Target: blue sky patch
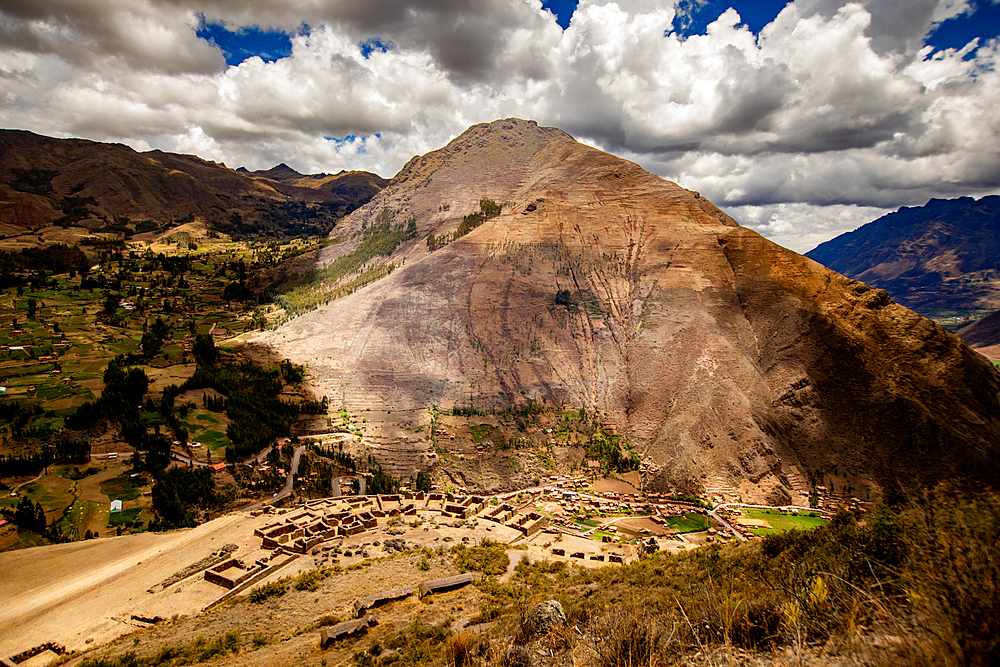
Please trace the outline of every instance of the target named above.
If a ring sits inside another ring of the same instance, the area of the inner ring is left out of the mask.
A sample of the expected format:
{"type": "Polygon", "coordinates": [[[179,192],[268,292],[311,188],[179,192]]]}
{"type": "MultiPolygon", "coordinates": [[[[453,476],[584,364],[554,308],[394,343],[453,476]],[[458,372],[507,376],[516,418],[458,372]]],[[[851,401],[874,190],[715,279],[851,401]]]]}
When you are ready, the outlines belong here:
{"type": "Polygon", "coordinates": [[[221,23],[206,23],[203,18],[201,24],[196,31],[197,36],[219,47],[223,52],[227,65],[235,66],[256,55],[266,62],[271,62],[290,56],[292,52],[291,35],[278,31],[264,30],[258,27],[244,27],[232,32],[221,23]]]}
{"type": "MultiPolygon", "coordinates": [[[[772,22],[790,0],[679,0],[674,27],[675,32],[682,37],[706,33],[707,27],[730,7],[736,9],[743,23],[755,34],[759,34],[762,29],[772,22]]],[[[951,48],[960,49],[978,36],[981,42],[1000,36],[1000,4],[994,0],[972,0],[973,12],[949,20],[940,25],[928,36],[926,43],[936,50],[951,48]]],[[[542,0],[543,7],[555,15],[558,23],[563,29],[567,28],[578,4],[578,0],[542,0]]]]}
{"type": "MultiPolygon", "coordinates": [[[[960,49],[979,36],[981,45],[986,40],[1000,36],[1000,6],[988,0],[974,0],[972,4],[974,9],[971,13],[945,21],[926,39],[926,44],[932,46],[936,50],[952,48],[960,49]]],[[[974,49],[966,58],[971,58],[974,54],[974,49]]]]}
{"type": "Polygon", "coordinates": [[[677,16],[674,22],[674,31],[682,37],[694,35],[706,34],[707,26],[714,21],[730,7],[734,8],[739,14],[743,23],[756,35],[779,14],[782,9],[788,4],[788,0],[681,0],[677,6],[677,16]]]}
{"type": "Polygon", "coordinates": [[[385,41],[375,38],[373,38],[359,44],[360,51],[365,59],[369,58],[370,54],[375,51],[379,51],[385,53],[394,48],[395,44],[390,41],[385,41]]]}
{"type": "Polygon", "coordinates": [[[557,22],[564,30],[569,26],[570,20],[578,5],[578,0],[542,0],[542,4],[543,8],[548,10],[556,16],[557,22]]]}

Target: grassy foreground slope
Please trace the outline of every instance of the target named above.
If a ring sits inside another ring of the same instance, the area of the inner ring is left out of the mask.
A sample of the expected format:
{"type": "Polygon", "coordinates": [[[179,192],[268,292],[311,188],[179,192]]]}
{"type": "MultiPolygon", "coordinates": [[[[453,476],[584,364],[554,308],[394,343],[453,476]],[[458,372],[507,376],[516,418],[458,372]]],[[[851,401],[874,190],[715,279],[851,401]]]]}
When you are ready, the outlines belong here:
{"type": "Polygon", "coordinates": [[[368,566],[304,572],[207,615],[168,622],[92,654],[81,664],[92,667],[200,664],[261,665],[282,662],[311,665],[454,665],[459,666],[564,665],[606,667],[629,665],[995,665],[1000,645],[997,585],[1000,573],[995,547],[1000,535],[1000,495],[940,489],[924,499],[893,510],[885,507],[866,516],[843,513],[826,527],[771,536],[758,543],[709,547],[677,555],[652,553],[627,566],[585,569],[561,563],[533,562],[496,544],[408,553],[368,566]],[[386,585],[381,574],[391,573],[394,582],[412,579],[423,569],[438,577],[461,569],[485,575],[475,587],[418,600],[411,598],[379,608],[380,624],[362,635],[341,640],[327,650],[319,648],[318,629],[344,620],[357,591],[386,585]],[[566,620],[544,613],[547,600],[558,601],[566,620]],[[504,568],[505,557],[517,565],[504,568]]]}

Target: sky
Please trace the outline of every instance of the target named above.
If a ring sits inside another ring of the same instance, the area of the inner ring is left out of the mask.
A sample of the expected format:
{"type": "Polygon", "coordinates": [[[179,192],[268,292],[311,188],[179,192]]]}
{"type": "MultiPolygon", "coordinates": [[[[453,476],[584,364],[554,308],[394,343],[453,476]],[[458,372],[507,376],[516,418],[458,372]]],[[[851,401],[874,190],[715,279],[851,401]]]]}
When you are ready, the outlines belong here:
{"type": "Polygon", "coordinates": [[[578,140],[636,162],[651,172],[701,193],[745,225],[800,253],[903,205],[922,205],[929,199],[1000,194],[1000,0],[618,0],[16,0],[0,0],[0,127],[199,155],[235,168],[267,169],[283,161],[304,174],[362,168],[390,178],[412,157],[441,147],[471,125],[512,116],[564,129],[578,140]]]}

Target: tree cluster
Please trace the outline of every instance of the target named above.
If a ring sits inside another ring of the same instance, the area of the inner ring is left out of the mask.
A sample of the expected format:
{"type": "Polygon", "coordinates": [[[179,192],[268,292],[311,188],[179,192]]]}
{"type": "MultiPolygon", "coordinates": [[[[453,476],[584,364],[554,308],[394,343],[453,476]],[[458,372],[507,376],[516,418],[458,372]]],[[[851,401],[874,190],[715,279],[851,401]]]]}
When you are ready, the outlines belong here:
{"type": "Polygon", "coordinates": [[[160,472],[152,489],[152,504],[159,518],[159,524],[151,527],[158,528],[190,527],[196,525],[198,508],[218,504],[215,482],[209,469],[205,467],[176,467],[160,472]]]}
{"type": "Polygon", "coordinates": [[[33,531],[39,534],[43,534],[46,529],[46,519],[44,510],[41,503],[35,503],[25,496],[17,505],[12,516],[12,522],[22,528],[33,531]]]}
{"type": "Polygon", "coordinates": [[[487,221],[500,215],[503,206],[489,199],[483,198],[480,202],[480,210],[465,216],[455,231],[451,233],[439,236],[429,235],[426,242],[429,249],[433,251],[469,233],[487,221]]]}

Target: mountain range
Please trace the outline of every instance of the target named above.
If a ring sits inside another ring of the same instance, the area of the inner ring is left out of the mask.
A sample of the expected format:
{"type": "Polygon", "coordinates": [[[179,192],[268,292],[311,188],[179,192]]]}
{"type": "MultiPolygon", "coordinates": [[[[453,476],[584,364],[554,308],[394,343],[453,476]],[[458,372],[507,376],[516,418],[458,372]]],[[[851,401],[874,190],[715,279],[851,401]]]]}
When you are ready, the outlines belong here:
{"type": "Polygon", "coordinates": [[[932,199],[923,207],[905,207],[822,244],[805,255],[844,275],[886,290],[898,302],[926,316],[937,318],[958,317],[975,319],[1000,308],[1000,196],[987,196],[978,200],[968,197],[946,200],[932,199]]]}
{"type": "Polygon", "coordinates": [[[1,130],[0,135],[0,231],[5,234],[17,234],[51,224],[78,225],[94,229],[143,222],[163,226],[197,218],[218,230],[242,235],[269,232],[298,233],[328,231],[336,220],[370,199],[387,181],[369,172],[344,172],[334,175],[304,176],[283,165],[262,173],[237,170],[190,155],[179,155],[156,150],[140,153],[122,144],[108,144],[78,139],[55,139],[20,130],[1,130]]]}
{"type": "MultiPolygon", "coordinates": [[[[295,362],[307,364],[320,391],[351,410],[378,405],[399,412],[454,408],[507,412],[534,405],[588,411],[647,462],[649,489],[733,487],[749,498],[783,500],[806,479],[833,475],[840,490],[901,490],[951,477],[1000,480],[996,443],[1000,441],[1000,376],[988,361],[932,321],[895,302],[888,294],[775,244],[739,224],[700,195],[650,174],[632,163],[579,143],[562,131],[514,118],[471,127],[443,148],[414,158],[370,201],[338,224],[335,235],[344,241],[324,249],[317,269],[356,255],[377,226],[410,230],[388,257],[370,257],[363,270],[381,265],[383,278],[358,287],[353,275],[337,277],[345,287],[325,305],[292,321],[261,339],[295,362]]],[[[383,432],[418,449],[422,438],[387,416],[383,432]]]]}

